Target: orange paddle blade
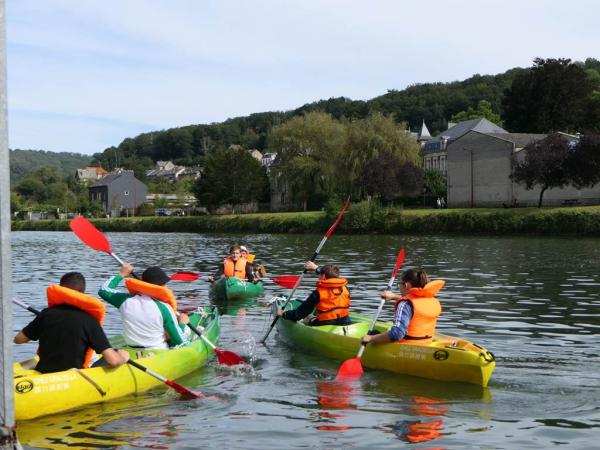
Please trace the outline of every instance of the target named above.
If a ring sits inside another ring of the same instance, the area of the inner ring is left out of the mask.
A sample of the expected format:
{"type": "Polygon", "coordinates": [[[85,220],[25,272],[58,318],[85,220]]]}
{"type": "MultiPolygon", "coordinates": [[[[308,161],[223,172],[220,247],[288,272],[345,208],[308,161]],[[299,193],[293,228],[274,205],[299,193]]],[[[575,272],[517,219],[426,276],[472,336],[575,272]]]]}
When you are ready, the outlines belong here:
{"type": "Polygon", "coordinates": [[[296,284],[298,280],[299,276],[295,275],[283,275],[285,276],[280,276],[272,279],[272,281],[280,286],[285,288],[292,289],[296,284]]]}
{"type": "Polygon", "coordinates": [[[363,370],[360,357],[354,357],[356,358],[349,359],[343,362],[339,369],[335,379],[337,381],[343,382],[352,381],[358,380],[363,374],[363,370]]]}
{"type": "Polygon", "coordinates": [[[78,216],[69,222],[69,226],[76,236],[87,245],[93,249],[99,251],[103,251],[110,254],[112,252],[110,244],[104,235],[90,222],[82,216],[78,216]]]}
{"type": "Polygon", "coordinates": [[[180,271],[175,273],[171,276],[171,280],[174,281],[182,281],[189,282],[194,281],[200,278],[202,276],[198,273],[189,271],[180,271]]]}

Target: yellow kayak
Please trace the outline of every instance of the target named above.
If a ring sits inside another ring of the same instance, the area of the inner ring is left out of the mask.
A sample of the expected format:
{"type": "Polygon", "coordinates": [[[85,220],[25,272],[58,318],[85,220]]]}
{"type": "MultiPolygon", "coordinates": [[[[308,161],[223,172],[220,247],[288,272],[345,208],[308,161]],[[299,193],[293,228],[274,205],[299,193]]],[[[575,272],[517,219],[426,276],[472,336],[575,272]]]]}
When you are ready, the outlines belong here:
{"type": "MultiPolygon", "coordinates": [[[[431,344],[423,345],[388,343],[367,345],[361,360],[363,367],[383,370],[437,380],[464,382],[483,386],[487,386],[495,366],[495,359],[492,353],[480,346],[462,338],[436,333],[431,344]]],[[[351,313],[350,317],[353,323],[347,326],[335,326],[329,325],[312,327],[300,322],[294,322],[282,319],[277,321],[277,328],[280,335],[286,343],[333,359],[344,360],[355,357],[360,347],[360,338],[368,332],[371,318],[351,313]]],[[[375,330],[383,333],[391,328],[392,322],[377,321],[375,330]]],[[[285,309],[296,309],[300,302],[292,300],[285,309]]],[[[278,298],[274,304],[281,308],[285,299],[278,298]]]]}
{"type": "MultiPolygon", "coordinates": [[[[100,367],[84,369],[72,369],[60,372],[42,374],[32,369],[37,363],[36,357],[13,365],[14,379],[15,415],[17,420],[26,420],[73,409],[92,404],[107,402],[131,394],[140,393],[163,384],[152,376],[128,364],[117,367],[100,367]]],[[[194,340],[187,345],[173,349],[157,350],[144,350],[125,347],[121,336],[110,339],[114,347],[126,349],[134,360],[149,369],[171,380],[181,377],[201,367],[213,355],[213,350],[202,340],[193,335],[194,340]]],[[[205,328],[204,333],[209,340],[216,344],[220,330],[220,318],[216,308],[206,308],[190,315],[191,323],[205,328]]]]}

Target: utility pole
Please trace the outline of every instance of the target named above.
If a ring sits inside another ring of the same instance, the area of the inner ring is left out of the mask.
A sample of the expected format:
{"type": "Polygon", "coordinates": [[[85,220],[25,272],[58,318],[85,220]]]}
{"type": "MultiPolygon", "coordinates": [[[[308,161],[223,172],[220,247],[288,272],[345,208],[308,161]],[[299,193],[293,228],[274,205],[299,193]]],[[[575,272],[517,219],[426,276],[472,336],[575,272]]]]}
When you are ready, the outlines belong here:
{"type": "Polygon", "coordinates": [[[20,448],[16,435],[14,405],[12,334],[13,330],[12,323],[11,256],[11,237],[10,182],[7,113],[7,82],[6,59],[6,33],[5,0],[0,0],[0,343],[2,350],[0,357],[0,422],[0,448],[7,449],[20,448]]]}

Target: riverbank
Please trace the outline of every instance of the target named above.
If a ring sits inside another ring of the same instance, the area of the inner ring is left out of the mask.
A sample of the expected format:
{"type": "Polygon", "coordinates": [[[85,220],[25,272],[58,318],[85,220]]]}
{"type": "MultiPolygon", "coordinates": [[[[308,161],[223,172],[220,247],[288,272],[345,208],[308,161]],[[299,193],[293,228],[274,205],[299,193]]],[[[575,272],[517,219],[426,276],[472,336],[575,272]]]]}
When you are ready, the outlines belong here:
{"type": "MultiPolygon", "coordinates": [[[[370,233],[393,234],[425,234],[447,233],[470,234],[543,234],[600,235],[600,206],[556,208],[478,209],[430,209],[418,210],[379,208],[370,208],[361,203],[350,206],[337,231],[353,234],[370,233]]],[[[330,226],[333,218],[324,212],[295,212],[191,217],[138,217],[91,220],[103,231],[140,232],[194,232],[199,233],[214,232],[267,233],[321,233],[330,226]]],[[[38,221],[16,221],[12,223],[12,231],[68,231],[68,220],[42,220],[38,221]]]]}

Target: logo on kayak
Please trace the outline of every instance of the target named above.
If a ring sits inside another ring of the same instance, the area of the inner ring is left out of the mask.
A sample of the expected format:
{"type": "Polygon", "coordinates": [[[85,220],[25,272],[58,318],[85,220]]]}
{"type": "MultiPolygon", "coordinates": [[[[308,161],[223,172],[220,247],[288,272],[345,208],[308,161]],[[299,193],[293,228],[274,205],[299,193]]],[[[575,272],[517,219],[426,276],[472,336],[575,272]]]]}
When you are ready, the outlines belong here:
{"type": "Polygon", "coordinates": [[[22,394],[30,392],[32,390],[34,386],[32,381],[30,380],[23,380],[21,381],[15,385],[15,389],[17,393],[22,394]]]}
{"type": "Polygon", "coordinates": [[[443,361],[448,359],[449,355],[449,352],[445,350],[437,350],[434,354],[433,356],[435,360],[439,361],[443,361]]]}

